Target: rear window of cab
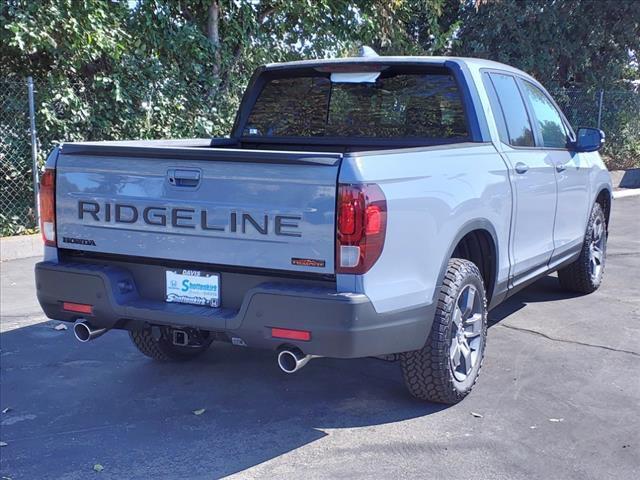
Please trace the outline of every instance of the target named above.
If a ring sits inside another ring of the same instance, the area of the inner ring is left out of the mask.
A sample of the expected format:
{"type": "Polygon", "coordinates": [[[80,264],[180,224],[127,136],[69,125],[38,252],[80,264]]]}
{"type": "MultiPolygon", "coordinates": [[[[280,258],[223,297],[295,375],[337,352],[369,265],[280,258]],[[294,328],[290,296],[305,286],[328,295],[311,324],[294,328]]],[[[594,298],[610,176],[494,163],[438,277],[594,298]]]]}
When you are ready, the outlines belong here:
{"type": "Polygon", "coordinates": [[[347,82],[333,81],[328,74],[274,78],[267,80],[253,106],[243,130],[243,137],[321,137],[402,138],[421,138],[439,140],[467,139],[469,135],[462,100],[458,86],[453,76],[447,73],[382,73],[374,81],[362,82],[347,82]]]}

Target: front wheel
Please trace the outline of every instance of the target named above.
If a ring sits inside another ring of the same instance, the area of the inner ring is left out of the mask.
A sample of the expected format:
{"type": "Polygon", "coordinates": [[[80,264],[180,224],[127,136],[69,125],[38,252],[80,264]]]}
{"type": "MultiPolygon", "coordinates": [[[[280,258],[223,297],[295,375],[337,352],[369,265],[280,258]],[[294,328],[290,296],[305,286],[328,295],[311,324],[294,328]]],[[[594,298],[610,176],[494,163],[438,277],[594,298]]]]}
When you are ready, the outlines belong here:
{"type": "Polygon", "coordinates": [[[419,350],[403,353],[400,357],[405,383],[411,394],[420,399],[439,403],[452,404],[459,402],[471,391],[478,377],[484,355],[487,331],[487,301],[483,280],[477,266],[468,260],[454,258],[449,261],[442,288],[439,294],[436,312],[431,331],[423,348],[419,350]]]}
{"type": "Polygon", "coordinates": [[[588,294],[598,289],[602,281],[606,257],[606,247],[608,234],[605,216],[600,204],[596,203],[593,207],[588,224],[580,255],[577,260],[566,267],[558,271],[558,277],[561,287],[570,291],[588,294]]]}

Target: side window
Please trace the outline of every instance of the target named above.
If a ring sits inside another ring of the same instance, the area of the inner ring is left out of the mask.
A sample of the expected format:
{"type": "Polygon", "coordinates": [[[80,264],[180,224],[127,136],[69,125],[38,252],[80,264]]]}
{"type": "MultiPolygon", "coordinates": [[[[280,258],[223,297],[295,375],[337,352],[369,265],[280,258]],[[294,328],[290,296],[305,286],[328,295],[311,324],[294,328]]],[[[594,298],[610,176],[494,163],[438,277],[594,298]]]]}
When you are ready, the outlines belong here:
{"type": "Polygon", "coordinates": [[[507,128],[510,145],[530,147],[534,146],[534,140],[532,128],[523,100],[515,80],[513,76],[501,74],[493,73],[490,76],[498,98],[507,128]]]}
{"type": "Polygon", "coordinates": [[[559,112],[554,105],[540,89],[531,83],[524,81],[524,89],[533,109],[542,138],[544,147],[551,148],[566,148],[568,141],[568,136],[559,112]]]}

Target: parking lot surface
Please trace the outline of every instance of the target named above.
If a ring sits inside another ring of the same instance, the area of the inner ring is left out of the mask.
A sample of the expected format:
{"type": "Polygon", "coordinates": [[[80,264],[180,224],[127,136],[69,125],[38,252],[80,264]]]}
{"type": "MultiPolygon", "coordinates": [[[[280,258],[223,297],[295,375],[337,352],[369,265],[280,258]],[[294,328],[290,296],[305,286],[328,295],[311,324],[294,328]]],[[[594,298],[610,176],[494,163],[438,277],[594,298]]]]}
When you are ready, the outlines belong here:
{"type": "Polygon", "coordinates": [[[446,479],[627,479],[640,478],[640,196],[614,201],[604,285],[595,295],[577,296],[561,291],[554,276],[545,277],[490,313],[488,351],[478,385],[467,399],[451,408],[410,399],[404,388],[398,364],[375,359],[346,360],[316,359],[294,376],[279,372],[274,353],[217,344],[201,359],[188,363],[157,363],[140,355],[123,331],[111,332],[88,344],[77,343],[70,330],[55,330],[57,322],[45,320],[34,297],[33,258],[1,263],[2,291],[0,351],[0,441],[0,475],[12,479],[141,479],[154,478],[211,479],[230,475],[236,478],[423,478],[446,479]],[[198,416],[192,411],[206,409],[198,416]]]}

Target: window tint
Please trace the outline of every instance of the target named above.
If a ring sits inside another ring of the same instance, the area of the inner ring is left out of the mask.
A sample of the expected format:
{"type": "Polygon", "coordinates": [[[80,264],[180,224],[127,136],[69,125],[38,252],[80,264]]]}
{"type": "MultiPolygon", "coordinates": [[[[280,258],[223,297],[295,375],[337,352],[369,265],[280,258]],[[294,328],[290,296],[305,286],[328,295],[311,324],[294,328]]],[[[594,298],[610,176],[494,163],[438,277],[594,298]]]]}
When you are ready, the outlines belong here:
{"type": "Polygon", "coordinates": [[[504,116],[509,138],[509,143],[514,146],[534,146],[534,141],[532,128],[525,107],[524,103],[517,86],[515,80],[512,76],[492,73],[491,77],[504,116]]]}
{"type": "Polygon", "coordinates": [[[266,84],[254,106],[244,132],[245,136],[315,136],[322,135],[325,128],[331,83],[327,77],[296,77],[271,80],[266,84]]]}
{"type": "Polygon", "coordinates": [[[314,76],[273,79],[265,85],[253,108],[243,133],[246,136],[286,136],[400,138],[411,137],[438,139],[467,138],[468,134],[461,97],[453,77],[447,74],[383,74],[373,83],[332,83],[328,77],[314,76]]]}
{"type": "Polygon", "coordinates": [[[526,94],[532,106],[542,137],[544,147],[555,148],[566,148],[568,140],[566,131],[560,115],[556,108],[548,98],[539,88],[525,80],[524,84],[526,94]]]}

